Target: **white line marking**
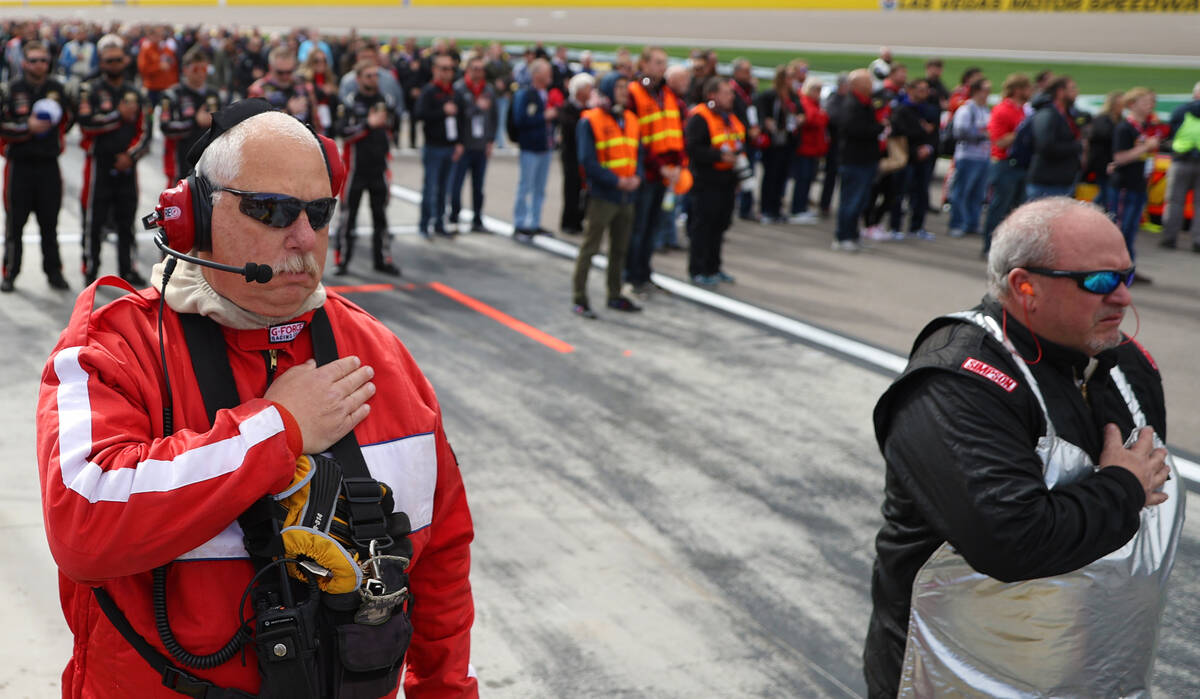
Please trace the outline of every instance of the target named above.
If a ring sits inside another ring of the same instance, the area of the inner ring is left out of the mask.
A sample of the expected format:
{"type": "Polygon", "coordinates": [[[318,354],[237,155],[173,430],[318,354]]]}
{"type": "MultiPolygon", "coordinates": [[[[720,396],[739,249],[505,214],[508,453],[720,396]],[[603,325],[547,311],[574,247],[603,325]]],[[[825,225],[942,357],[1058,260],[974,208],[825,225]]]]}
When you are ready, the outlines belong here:
{"type": "MultiPolygon", "coordinates": [[[[771,311],[697,287],[677,279],[654,272],[652,279],[656,284],[676,295],[768,327],[816,345],[856,359],[894,374],[901,373],[907,364],[907,358],[867,344],[771,311]]],[[[576,259],[579,247],[563,240],[546,236],[534,236],[530,244],[554,254],[570,259],[576,259]]],[[[1174,460],[1181,476],[1195,484],[1200,485],[1200,464],[1175,455],[1174,460]]],[[[511,223],[486,215],[481,218],[493,233],[512,238],[514,229],[511,223]]],[[[391,192],[394,197],[418,206],[421,200],[420,192],[397,185],[391,185],[391,192]]],[[[598,253],[593,258],[593,264],[600,269],[607,269],[607,257],[598,253]]],[[[472,212],[464,209],[459,216],[469,221],[472,212]]]]}

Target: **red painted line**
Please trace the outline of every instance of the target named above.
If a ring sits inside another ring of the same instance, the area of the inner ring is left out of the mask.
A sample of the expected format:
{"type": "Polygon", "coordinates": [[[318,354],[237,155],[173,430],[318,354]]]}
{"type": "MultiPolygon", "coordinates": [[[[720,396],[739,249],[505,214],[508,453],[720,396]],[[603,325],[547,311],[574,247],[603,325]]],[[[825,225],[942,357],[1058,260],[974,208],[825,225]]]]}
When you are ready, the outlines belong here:
{"type": "Polygon", "coordinates": [[[378,284],[353,285],[337,286],[326,286],[325,288],[332,291],[343,294],[352,293],[367,293],[392,291],[395,287],[391,284],[382,283],[378,284]]]}
{"type": "Polygon", "coordinates": [[[438,282],[430,282],[430,288],[488,317],[505,326],[553,349],[562,353],[570,353],[574,351],[573,346],[538,329],[512,317],[482,302],[459,291],[438,282]]]}

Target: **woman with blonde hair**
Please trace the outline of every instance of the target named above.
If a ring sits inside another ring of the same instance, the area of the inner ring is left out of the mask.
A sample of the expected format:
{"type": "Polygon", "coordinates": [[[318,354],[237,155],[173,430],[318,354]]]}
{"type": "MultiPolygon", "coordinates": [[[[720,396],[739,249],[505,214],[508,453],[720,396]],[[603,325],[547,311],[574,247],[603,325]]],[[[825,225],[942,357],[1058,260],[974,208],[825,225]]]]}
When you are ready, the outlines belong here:
{"type": "Polygon", "coordinates": [[[338,99],[338,80],[330,65],[330,61],[321,48],[312,48],[308,53],[303,63],[297,72],[298,79],[308,84],[316,101],[316,117],[322,132],[328,133],[331,128],[338,99]]]}
{"type": "MultiPolygon", "coordinates": [[[[1131,260],[1136,261],[1135,239],[1140,227],[1142,214],[1147,200],[1146,160],[1152,158],[1157,151],[1160,139],[1159,126],[1154,117],[1155,94],[1147,88],[1135,87],[1124,94],[1123,102],[1128,116],[1117,124],[1113,138],[1113,161],[1109,168],[1112,175],[1112,186],[1116,193],[1117,211],[1117,222],[1125,239],[1131,260]]],[[[1134,280],[1149,284],[1150,279],[1139,273],[1134,280]]]]}

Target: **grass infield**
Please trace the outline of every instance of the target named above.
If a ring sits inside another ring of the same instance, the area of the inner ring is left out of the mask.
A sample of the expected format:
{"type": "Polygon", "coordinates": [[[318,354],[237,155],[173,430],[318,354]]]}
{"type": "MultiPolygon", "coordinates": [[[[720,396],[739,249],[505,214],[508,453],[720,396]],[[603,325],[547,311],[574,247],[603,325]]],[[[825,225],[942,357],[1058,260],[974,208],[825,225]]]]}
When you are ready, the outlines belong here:
{"type": "MultiPolygon", "coordinates": [[[[957,84],[966,67],[978,66],[993,83],[993,91],[998,93],[1000,85],[1009,73],[1023,72],[1032,77],[1042,70],[1049,69],[1058,74],[1067,74],[1076,80],[1082,94],[1102,95],[1113,90],[1126,90],[1135,86],[1144,86],[1160,94],[1189,94],[1200,79],[1200,69],[1035,61],[1018,61],[999,59],[942,57],[944,65],[943,82],[952,89],[957,84]]],[[[835,73],[866,67],[877,56],[868,54],[798,52],[748,49],[717,49],[719,60],[723,63],[737,57],[746,57],[754,66],[765,67],[776,66],[798,57],[806,59],[811,70],[835,73]]],[[[933,55],[895,54],[894,61],[908,65],[910,77],[924,75],[924,62],[933,55]]],[[[572,49],[613,52],[619,45],[569,43],[572,49]]],[[[686,58],[691,50],[685,47],[667,46],[665,50],[673,58],[686,58]]],[[[460,39],[459,46],[464,48],[483,42],[478,39],[460,39]]],[[[643,46],[631,43],[624,45],[636,56],[643,46]]],[[[544,38],[547,48],[554,47],[553,37],[544,38]]],[[[511,45],[517,42],[506,40],[500,43],[511,45]]]]}

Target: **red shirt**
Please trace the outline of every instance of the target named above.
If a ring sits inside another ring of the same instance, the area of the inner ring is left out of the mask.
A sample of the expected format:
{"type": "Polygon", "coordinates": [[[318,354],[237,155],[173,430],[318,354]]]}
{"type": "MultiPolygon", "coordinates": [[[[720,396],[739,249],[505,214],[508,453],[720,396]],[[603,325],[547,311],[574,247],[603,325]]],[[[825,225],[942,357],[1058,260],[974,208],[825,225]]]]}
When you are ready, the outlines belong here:
{"type": "Polygon", "coordinates": [[[991,149],[991,157],[995,159],[1008,159],[1008,148],[998,148],[995,144],[999,139],[1015,131],[1025,116],[1023,107],[1010,98],[1005,98],[993,109],[988,125],[988,132],[993,145],[991,149]]]}
{"type": "Polygon", "coordinates": [[[818,101],[812,99],[806,95],[802,95],[801,100],[805,114],[805,120],[801,127],[801,140],[796,154],[806,157],[820,157],[826,154],[829,146],[827,128],[829,120],[829,114],[822,109],[818,101]]]}

